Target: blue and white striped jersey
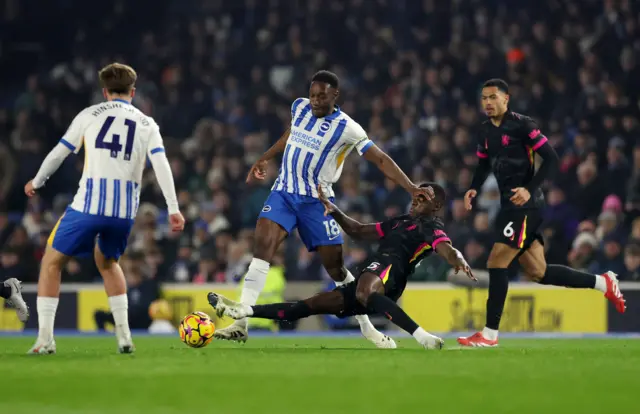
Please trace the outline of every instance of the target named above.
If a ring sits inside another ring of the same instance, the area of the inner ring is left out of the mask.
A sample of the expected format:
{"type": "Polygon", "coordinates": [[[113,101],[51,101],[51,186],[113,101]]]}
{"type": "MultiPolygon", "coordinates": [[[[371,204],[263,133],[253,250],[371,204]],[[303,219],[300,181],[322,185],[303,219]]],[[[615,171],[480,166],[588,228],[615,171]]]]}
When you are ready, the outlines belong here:
{"type": "Polygon", "coordinates": [[[135,218],[139,202],[140,184],[147,157],[159,152],[164,152],[163,141],[155,121],[124,100],[113,100],[88,107],[78,114],[63,137],[60,142],[76,154],[84,144],[85,152],[84,171],[71,207],[77,211],[95,215],[131,219],[135,218]]]}
{"type": "Polygon", "coordinates": [[[362,127],[338,107],[333,113],[323,118],[316,118],[311,111],[311,105],[308,98],[298,98],[293,103],[291,109],[292,118],[291,125],[291,130],[284,153],[279,175],[272,188],[273,191],[283,191],[294,194],[318,197],[317,188],[319,184],[328,197],[335,196],[331,186],[339,179],[342,172],[344,160],[355,147],[360,155],[364,154],[373,144],[362,127]]]}

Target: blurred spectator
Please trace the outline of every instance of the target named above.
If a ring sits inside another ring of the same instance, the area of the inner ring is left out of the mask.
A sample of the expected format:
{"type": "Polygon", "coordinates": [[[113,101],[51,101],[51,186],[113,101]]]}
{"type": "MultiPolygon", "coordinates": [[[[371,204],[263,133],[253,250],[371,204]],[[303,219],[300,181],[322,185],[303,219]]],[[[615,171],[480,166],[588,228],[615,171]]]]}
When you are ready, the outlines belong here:
{"type": "Polygon", "coordinates": [[[577,270],[586,271],[591,268],[596,258],[596,250],[598,245],[598,241],[592,233],[583,232],[578,235],[574,241],[567,260],[569,264],[569,266],[577,270]]]}
{"type": "MultiPolygon", "coordinates": [[[[152,303],[160,298],[160,287],[158,281],[152,277],[149,277],[145,270],[144,256],[137,253],[124,255],[121,260],[121,264],[126,277],[128,290],[127,294],[128,302],[128,318],[131,329],[147,329],[151,323],[151,318],[149,314],[149,309],[152,303]]],[[[95,312],[94,317],[98,330],[105,330],[107,324],[114,324],[113,316],[110,312],[99,310],[95,312]]]]}
{"type": "MultiPolygon", "coordinates": [[[[145,170],[141,186],[141,207],[129,251],[143,254],[150,272],[163,280],[223,282],[238,272],[252,245],[237,247],[243,231],[251,232],[278,170],[277,159],[269,164],[265,181],[244,184],[247,169],[288,127],[291,101],[307,94],[309,76],[319,69],[330,69],[341,75],[341,107],[363,126],[375,143],[389,153],[414,181],[437,180],[448,189],[447,228],[455,244],[473,256],[474,266],[482,267],[491,241],[488,234],[500,205],[495,178],[487,179],[471,214],[461,207],[461,198],[468,186],[475,163],[476,126],[482,119],[477,108],[478,87],[489,77],[503,77],[512,85],[511,109],[533,116],[561,158],[561,170],[546,188],[549,205],[545,212],[545,249],[551,257],[565,257],[570,245],[569,261],[588,267],[594,259],[590,223],[576,227],[577,221],[599,219],[598,237],[612,234],[624,244],[635,218],[640,216],[639,76],[638,51],[640,16],[633,2],[538,1],[518,3],[517,14],[509,1],[496,0],[491,7],[441,6],[433,1],[379,2],[328,0],[320,7],[314,2],[243,1],[194,1],[187,5],[160,1],[150,15],[144,2],[107,3],[100,13],[109,24],[69,25],[67,21],[82,21],[81,8],[69,8],[67,19],[30,27],[28,40],[0,33],[6,51],[26,40],[36,50],[47,50],[35,59],[4,59],[0,112],[0,243],[16,254],[33,281],[44,237],[63,212],[82,172],[83,156],[69,158],[41,192],[37,203],[27,203],[22,189],[78,111],[102,98],[95,77],[102,64],[118,59],[134,66],[140,75],[134,104],[159,122],[177,186],[180,206],[189,224],[183,238],[167,234],[166,208],[151,169],[145,170]],[[139,24],[125,33],[119,29],[133,19],[139,24]],[[65,41],[52,42],[50,33],[65,33],[65,41]],[[333,22],[348,22],[337,31],[333,22]]],[[[406,212],[410,199],[405,191],[382,177],[377,169],[353,155],[345,161],[343,179],[335,186],[337,203],[351,214],[367,214],[371,220],[406,212]]],[[[322,277],[315,257],[299,250],[295,234],[286,241],[287,278],[308,280],[322,277]]],[[[22,26],[29,19],[51,20],[46,8],[17,8],[4,22],[7,27],[22,26]]],[[[66,269],[74,280],[96,281],[95,268],[78,259],[66,269]]],[[[355,261],[366,249],[353,249],[345,259],[355,261]]],[[[596,260],[611,261],[603,251],[596,260]]]]}

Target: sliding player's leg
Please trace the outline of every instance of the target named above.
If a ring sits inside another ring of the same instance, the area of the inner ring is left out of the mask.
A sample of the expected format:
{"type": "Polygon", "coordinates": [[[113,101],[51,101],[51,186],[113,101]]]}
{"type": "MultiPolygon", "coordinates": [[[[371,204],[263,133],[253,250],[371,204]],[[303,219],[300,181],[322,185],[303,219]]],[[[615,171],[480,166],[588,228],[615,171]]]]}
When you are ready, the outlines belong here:
{"type": "Polygon", "coordinates": [[[383,315],[396,325],[410,334],[423,346],[427,349],[441,349],[444,343],[443,340],[427,332],[416,323],[396,302],[393,298],[399,297],[404,289],[406,282],[400,283],[394,278],[399,277],[404,277],[404,275],[394,275],[393,267],[390,265],[380,267],[370,272],[366,272],[360,275],[358,279],[355,294],[355,298],[359,305],[366,309],[371,313],[383,315]]]}
{"type": "Polygon", "coordinates": [[[541,284],[559,286],[571,288],[594,289],[598,290],[604,293],[605,297],[615,306],[618,312],[623,313],[626,308],[625,300],[619,288],[616,274],[612,272],[607,272],[602,275],[596,275],[583,272],[561,265],[547,265],[544,254],[544,246],[537,240],[520,256],[519,261],[526,276],[530,280],[541,284]]]}
{"type": "MultiPolygon", "coordinates": [[[[344,242],[340,228],[335,220],[330,216],[324,216],[324,207],[318,199],[310,199],[310,201],[299,206],[298,213],[298,231],[303,242],[309,251],[318,251],[325,269],[338,287],[345,284],[355,281],[354,276],[344,266],[342,246],[344,242]]],[[[360,326],[363,336],[380,348],[396,348],[395,342],[389,337],[378,331],[373,325],[367,315],[354,315],[360,326]]]]}
{"type": "MultiPolygon", "coordinates": [[[[326,245],[322,246],[318,246],[317,250],[321,258],[323,265],[328,273],[335,282],[337,287],[354,282],[355,278],[344,265],[342,245],[326,245]]],[[[388,349],[395,349],[397,346],[394,340],[376,329],[366,314],[357,314],[353,316],[358,322],[363,336],[379,348],[388,349]]]]}
{"type": "Polygon", "coordinates": [[[128,239],[133,224],[133,220],[110,218],[104,218],[105,225],[100,234],[94,250],[94,257],[96,265],[102,277],[110,308],[113,318],[119,353],[132,353],[135,349],[132,341],[128,318],[128,302],[126,280],[122,269],[119,263],[119,259],[126,249],[128,239]]]}
{"type": "Polygon", "coordinates": [[[15,278],[9,278],[0,285],[0,297],[4,298],[8,304],[13,306],[16,310],[18,318],[21,322],[27,322],[29,315],[29,309],[22,296],[21,292],[22,290],[20,281],[15,278]]]}
{"type": "Polygon", "coordinates": [[[233,301],[221,295],[212,292],[208,294],[208,300],[210,305],[216,310],[218,317],[227,316],[237,320],[248,318],[261,318],[265,319],[294,321],[300,319],[313,315],[328,314],[340,314],[344,309],[344,297],[342,293],[334,289],[333,291],[320,293],[310,298],[296,302],[289,302],[250,306],[245,304],[233,301]]]}
{"type": "MultiPolygon", "coordinates": [[[[277,250],[289,233],[296,227],[296,217],[287,194],[282,192],[272,192],[266,201],[256,225],[253,258],[244,279],[240,302],[250,306],[255,305],[261,292],[264,288],[270,265],[277,250]]],[[[215,338],[245,342],[248,338],[248,321],[240,319],[228,327],[215,331],[215,338]]]]}

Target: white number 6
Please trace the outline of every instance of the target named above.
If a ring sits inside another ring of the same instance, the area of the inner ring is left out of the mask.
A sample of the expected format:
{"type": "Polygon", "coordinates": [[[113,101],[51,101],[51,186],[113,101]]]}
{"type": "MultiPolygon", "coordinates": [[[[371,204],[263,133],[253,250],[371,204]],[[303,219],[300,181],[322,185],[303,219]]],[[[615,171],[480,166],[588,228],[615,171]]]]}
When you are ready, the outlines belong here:
{"type": "Polygon", "coordinates": [[[514,222],[510,221],[505,227],[503,231],[503,235],[508,238],[512,237],[514,234],[514,230],[512,226],[514,222]]]}

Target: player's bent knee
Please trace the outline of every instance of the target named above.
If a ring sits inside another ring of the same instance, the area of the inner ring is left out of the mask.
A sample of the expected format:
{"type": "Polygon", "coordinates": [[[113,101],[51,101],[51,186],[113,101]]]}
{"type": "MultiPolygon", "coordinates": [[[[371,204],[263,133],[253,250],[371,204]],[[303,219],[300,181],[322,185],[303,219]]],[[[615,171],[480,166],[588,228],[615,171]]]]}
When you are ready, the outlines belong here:
{"type": "Polygon", "coordinates": [[[539,283],[543,280],[545,272],[539,269],[534,269],[536,270],[526,270],[525,273],[525,278],[532,282],[539,283]]]}
{"type": "Polygon", "coordinates": [[[374,291],[369,289],[357,289],[356,292],[356,300],[362,305],[366,307],[367,307],[368,302],[370,297],[374,291]]]}

